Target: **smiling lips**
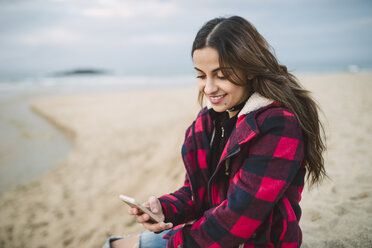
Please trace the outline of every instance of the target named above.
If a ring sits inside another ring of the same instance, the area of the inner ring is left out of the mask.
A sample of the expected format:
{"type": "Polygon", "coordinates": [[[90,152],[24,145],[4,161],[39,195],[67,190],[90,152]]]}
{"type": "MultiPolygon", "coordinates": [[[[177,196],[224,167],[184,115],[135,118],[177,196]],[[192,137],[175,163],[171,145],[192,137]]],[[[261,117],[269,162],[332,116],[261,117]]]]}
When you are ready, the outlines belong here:
{"type": "Polygon", "coordinates": [[[222,94],[224,95],[212,96],[208,96],[209,99],[212,104],[217,104],[221,102],[227,94],[222,94]]]}

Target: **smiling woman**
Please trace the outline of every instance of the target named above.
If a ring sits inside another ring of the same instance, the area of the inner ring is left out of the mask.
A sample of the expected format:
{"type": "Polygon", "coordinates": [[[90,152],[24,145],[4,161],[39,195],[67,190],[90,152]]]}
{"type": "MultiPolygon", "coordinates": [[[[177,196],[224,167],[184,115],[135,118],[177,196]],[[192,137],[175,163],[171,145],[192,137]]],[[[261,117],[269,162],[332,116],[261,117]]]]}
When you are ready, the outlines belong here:
{"type": "MultiPolygon", "coordinates": [[[[224,75],[221,70],[219,56],[217,50],[211,47],[206,47],[195,51],[193,55],[194,65],[198,75],[198,80],[199,90],[206,95],[214,110],[218,112],[226,111],[231,109],[235,106],[247,100],[251,91],[247,85],[239,85],[231,83],[224,75]]],[[[230,111],[229,112],[230,117],[235,116],[238,110],[230,111]]]]}
{"type": "Polygon", "coordinates": [[[299,203],[304,185],[306,170],[310,184],[319,183],[325,175],[322,153],[325,148],[321,137],[322,127],[318,117],[318,108],[306,90],[302,88],[295,77],[287,71],[286,67],[279,64],[266,41],[248,21],[238,16],[227,18],[215,18],[206,23],[197,34],[192,47],[192,55],[198,81],[200,104],[204,95],[207,99],[207,107],[202,108],[192,125],[187,129],[182,151],[186,174],[184,185],[176,191],[157,198],[152,196],[144,205],[162,221],[155,223],[150,220],[150,216],[133,207],[129,211],[148,231],[126,238],[119,237],[109,239],[104,247],[133,247],[137,245],[141,248],[155,247],[299,247],[302,242],[302,233],[299,225],[301,210],[299,203]]]}

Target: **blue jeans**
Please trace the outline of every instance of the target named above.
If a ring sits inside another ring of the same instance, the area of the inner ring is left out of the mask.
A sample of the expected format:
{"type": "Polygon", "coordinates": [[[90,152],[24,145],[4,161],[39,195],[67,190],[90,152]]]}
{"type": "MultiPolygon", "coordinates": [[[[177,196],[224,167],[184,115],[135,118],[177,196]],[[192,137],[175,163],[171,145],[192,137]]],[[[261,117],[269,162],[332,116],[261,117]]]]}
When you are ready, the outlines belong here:
{"type": "MultiPolygon", "coordinates": [[[[165,248],[168,240],[161,238],[170,230],[166,230],[162,232],[157,234],[146,230],[140,233],[139,242],[139,248],[165,248]]],[[[116,240],[126,238],[124,237],[110,237],[106,242],[102,248],[111,248],[111,247],[110,243],[116,240]]]]}

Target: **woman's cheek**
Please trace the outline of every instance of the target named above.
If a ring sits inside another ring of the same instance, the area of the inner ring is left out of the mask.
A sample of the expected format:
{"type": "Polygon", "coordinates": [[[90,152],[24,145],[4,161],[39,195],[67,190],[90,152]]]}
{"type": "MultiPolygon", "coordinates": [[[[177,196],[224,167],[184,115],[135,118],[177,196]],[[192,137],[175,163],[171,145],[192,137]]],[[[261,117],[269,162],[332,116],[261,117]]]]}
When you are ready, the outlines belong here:
{"type": "Polygon", "coordinates": [[[204,83],[200,80],[198,80],[198,85],[200,92],[204,93],[205,83],[204,83]]]}

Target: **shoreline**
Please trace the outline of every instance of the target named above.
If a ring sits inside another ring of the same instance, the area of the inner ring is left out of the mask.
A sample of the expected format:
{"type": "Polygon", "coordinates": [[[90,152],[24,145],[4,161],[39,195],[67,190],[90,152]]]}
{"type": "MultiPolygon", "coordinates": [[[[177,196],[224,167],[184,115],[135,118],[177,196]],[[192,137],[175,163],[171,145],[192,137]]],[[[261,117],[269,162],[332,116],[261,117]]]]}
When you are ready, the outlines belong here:
{"type": "Polygon", "coordinates": [[[0,198],[5,193],[21,185],[23,185],[39,179],[40,175],[45,173],[62,161],[73,148],[71,140],[66,135],[66,133],[59,130],[50,122],[38,114],[32,111],[30,107],[30,103],[34,99],[41,96],[34,94],[23,94],[6,99],[0,98],[0,114],[1,118],[0,125],[2,135],[2,142],[0,142],[0,198]]]}
{"type": "MultiPolygon", "coordinates": [[[[127,234],[142,230],[126,212],[127,208],[118,198],[118,194],[126,194],[144,202],[151,194],[158,195],[170,192],[178,188],[184,179],[184,173],[180,152],[184,132],[198,112],[196,87],[174,89],[109,93],[100,93],[46,97],[34,101],[32,105],[36,112],[73,135],[73,149],[64,161],[33,182],[6,193],[0,200],[0,244],[5,246],[20,247],[49,247],[52,243],[56,247],[101,247],[107,236],[127,234]]],[[[304,190],[301,204],[303,211],[301,222],[304,238],[303,247],[366,247],[372,243],[372,184],[370,184],[372,156],[369,151],[372,138],[372,101],[368,94],[372,89],[372,73],[335,74],[299,76],[301,83],[312,92],[326,116],[326,130],[328,137],[328,150],[325,157],[326,168],[332,180],[327,180],[320,186],[309,191],[304,190]]]]}

